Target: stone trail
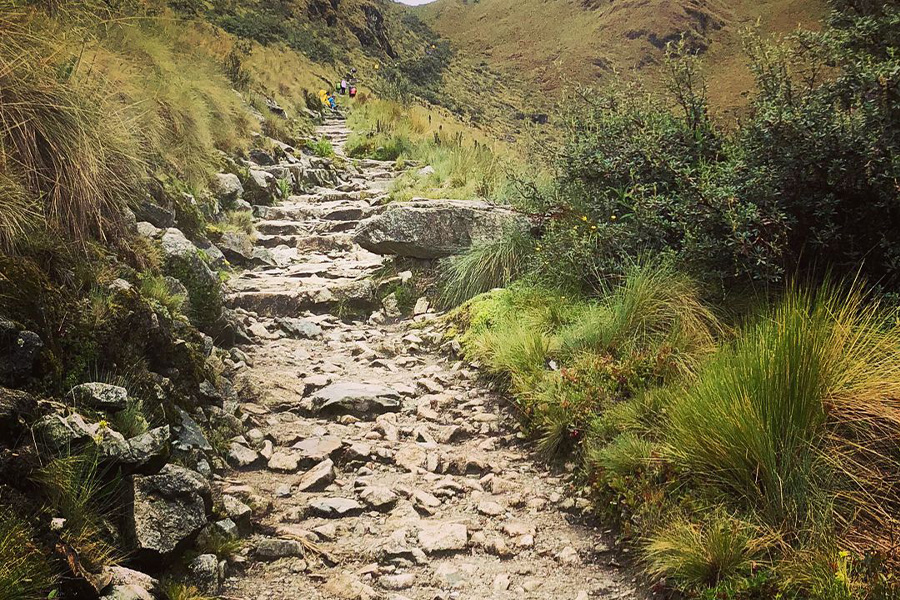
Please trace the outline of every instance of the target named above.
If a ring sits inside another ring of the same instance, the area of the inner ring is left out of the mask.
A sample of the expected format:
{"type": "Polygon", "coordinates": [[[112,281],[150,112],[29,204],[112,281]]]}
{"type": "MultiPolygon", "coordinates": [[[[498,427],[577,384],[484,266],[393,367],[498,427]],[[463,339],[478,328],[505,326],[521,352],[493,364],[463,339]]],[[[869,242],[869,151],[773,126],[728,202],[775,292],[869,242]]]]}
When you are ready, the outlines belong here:
{"type": "MultiPolygon", "coordinates": [[[[229,517],[218,524],[224,532],[242,531],[249,541],[226,581],[222,597],[247,600],[384,598],[390,600],[513,598],[553,599],[632,598],[635,594],[618,569],[604,534],[579,523],[584,500],[566,497],[566,477],[549,474],[534,463],[516,433],[513,418],[466,364],[432,350],[440,339],[435,314],[421,301],[413,318],[402,318],[379,307],[371,277],[383,265],[383,258],[354,245],[348,234],[361,219],[377,210],[394,168],[391,163],[351,160],[347,180],[336,187],[289,199],[278,207],[259,208],[258,244],[271,248],[277,264],[247,270],[230,282],[230,301],[259,343],[246,348],[240,378],[260,394],[261,401],[242,405],[249,430],[231,443],[228,461],[235,469],[218,491],[229,517]],[[359,321],[341,320],[335,314],[351,311],[366,315],[359,321]]],[[[342,156],[348,129],[336,118],[319,129],[342,156]]]]}

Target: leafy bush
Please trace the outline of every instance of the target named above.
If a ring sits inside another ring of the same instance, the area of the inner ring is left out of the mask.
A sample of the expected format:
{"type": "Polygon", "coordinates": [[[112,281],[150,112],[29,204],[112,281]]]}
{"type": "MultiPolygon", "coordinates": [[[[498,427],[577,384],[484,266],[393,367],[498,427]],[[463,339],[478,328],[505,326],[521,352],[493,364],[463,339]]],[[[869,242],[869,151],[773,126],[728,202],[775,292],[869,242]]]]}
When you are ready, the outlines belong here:
{"type": "Polygon", "coordinates": [[[623,259],[648,252],[673,254],[679,266],[707,281],[731,283],[736,280],[776,282],[797,271],[811,272],[829,268],[843,275],[862,271],[889,286],[900,282],[900,257],[892,234],[900,224],[897,181],[900,176],[900,95],[897,24],[900,10],[894,3],[835,12],[823,32],[797,34],[786,44],[770,46],[751,36],[747,45],[757,86],[748,117],[732,131],[717,127],[709,117],[700,63],[677,46],[670,48],[669,63],[671,104],[631,87],[598,94],[588,93],[582,110],[567,110],[567,137],[557,158],[557,184],[551,192],[522,199],[549,214],[544,244],[553,261],[542,268],[547,278],[555,283],[590,289],[602,278],[619,272],[623,259]]]}
{"type": "Polygon", "coordinates": [[[323,137],[315,140],[306,140],[305,145],[306,148],[315,155],[324,158],[333,158],[335,155],[334,149],[331,143],[328,139],[323,137]]]}

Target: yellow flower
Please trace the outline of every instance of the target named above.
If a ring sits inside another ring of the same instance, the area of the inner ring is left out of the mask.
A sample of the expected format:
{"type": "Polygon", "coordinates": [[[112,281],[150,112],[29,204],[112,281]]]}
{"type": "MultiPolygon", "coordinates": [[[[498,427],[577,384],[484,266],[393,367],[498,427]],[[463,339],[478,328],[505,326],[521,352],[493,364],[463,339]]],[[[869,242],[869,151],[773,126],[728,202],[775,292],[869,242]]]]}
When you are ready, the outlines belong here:
{"type": "Polygon", "coordinates": [[[582,216],[581,219],[582,221],[587,222],[588,218],[587,216],[582,216]]]}
{"type": "Polygon", "coordinates": [[[615,221],[617,218],[618,217],[614,214],[610,216],[611,220],[615,221]]]}
{"type": "Polygon", "coordinates": [[[597,228],[597,226],[596,225],[592,225],[591,228],[592,230],[596,230],[597,228]]]}
{"type": "Polygon", "coordinates": [[[98,426],[101,428],[107,428],[108,426],[108,422],[105,420],[101,420],[100,422],[99,420],[98,426]]]}
{"type": "Polygon", "coordinates": [[[842,558],[846,558],[850,556],[850,552],[845,550],[839,552],[839,556],[842,558]]]}

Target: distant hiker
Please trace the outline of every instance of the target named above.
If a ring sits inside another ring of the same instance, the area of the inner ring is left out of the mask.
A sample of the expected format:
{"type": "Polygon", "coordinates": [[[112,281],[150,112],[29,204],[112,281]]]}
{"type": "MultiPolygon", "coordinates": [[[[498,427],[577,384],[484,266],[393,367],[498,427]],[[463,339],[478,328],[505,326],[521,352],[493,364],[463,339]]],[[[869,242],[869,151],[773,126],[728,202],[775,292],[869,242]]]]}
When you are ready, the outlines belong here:
{"type": "Polygon", "coordinates": [[[330,93],[327,97],[327,103],[331,110],[335,112],[337,111],[337,105],[334,93],[330,93]]]}
{"type": "Polygon", "coordinates": [[[355,85],[352,85],[349,90],[349,95],[351,98],[355,98],[357,94],[357,89],[355,85]]]}
{"type": "Polygon", "coordinates": [[[324,89],[320,89],[318,93],[321,102],[322,102],[323,106],[329,106],[329,102],[328,100],[329,94],[324,89]]]}
{"type": "Polygon", "coordinates": [[[341,80],[340,87],[340,94],[342,95],[346,94],[349,86],[346,78],[345,78],[341,80]]]}

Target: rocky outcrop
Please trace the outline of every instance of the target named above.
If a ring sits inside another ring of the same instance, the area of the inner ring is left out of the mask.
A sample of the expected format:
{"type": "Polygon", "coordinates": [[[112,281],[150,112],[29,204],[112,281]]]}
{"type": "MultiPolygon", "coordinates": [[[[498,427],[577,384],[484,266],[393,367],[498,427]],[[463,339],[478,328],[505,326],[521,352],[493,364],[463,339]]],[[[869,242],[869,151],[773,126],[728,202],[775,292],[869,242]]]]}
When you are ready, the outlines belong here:
{"type": "Polygon", "coordinates": [[[114,412],[127,408],[128,395],[127,390],[123,387],[97,382],[79,384],[69,391],[68,396],[78,406],[99,410],[114,412]]]}
{"type": "Polygon", "coordinates": [[[35,361],[43,346],[43,342],[37,334],[20,327],[10,321],[0,318],[0,384],[14,384],[30,374],[35,361]]]}
{"type": "Polygon", "coordinates": [[[137,557],[148,558],[158,558],[167,556],[196,536],[207,523],[207,511],[210,507],[210,489],[208,483],[197,472],[169,463],[158,474],[145,476],[137,475],[130,478],[132,509],[127,519],[127,533],[137,557]]]}
{"type": "Polygon", "coordinates": [[[220,173],[215,176],[213,189],[220,204],[226,209],[231,208],[243,197],[244,189],[238,177],[231,173],[220,173]]]}
{"type": "Polygon", "coordinates": [[[202,259],[198,248],[177,229],[171,228],[166,230],[161,239],[161,245],[165,259],[166,272],[179,280],[188,291],[190,304],[189,315],[192,321],[200,330],[213,335],[221,317],[223,301],[220,281],[202,259]]]}
{"type": "Polygon", "coordinates": [[[415,199],[411,202],[392,204],[384,212],[360,222],[353,235],[354,241],[371,252],[423,259],[433,259],[446,257],[462,252],[475,241],[493,239],[502,235],[507,228],[528,229],[530,224],[525,217],[505,208],[478,201],[415,199]]]}

